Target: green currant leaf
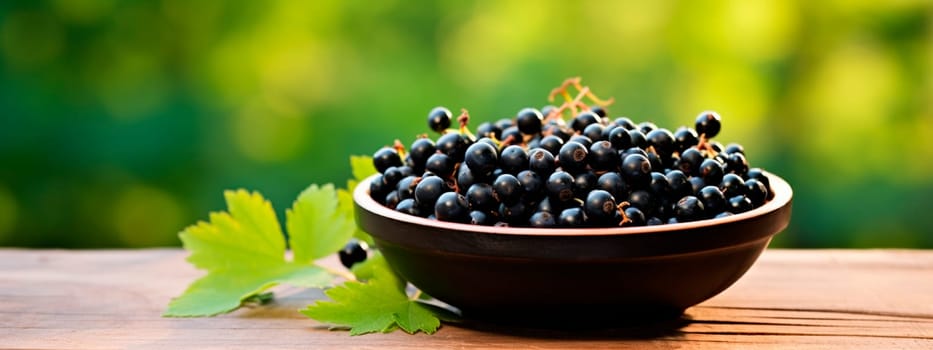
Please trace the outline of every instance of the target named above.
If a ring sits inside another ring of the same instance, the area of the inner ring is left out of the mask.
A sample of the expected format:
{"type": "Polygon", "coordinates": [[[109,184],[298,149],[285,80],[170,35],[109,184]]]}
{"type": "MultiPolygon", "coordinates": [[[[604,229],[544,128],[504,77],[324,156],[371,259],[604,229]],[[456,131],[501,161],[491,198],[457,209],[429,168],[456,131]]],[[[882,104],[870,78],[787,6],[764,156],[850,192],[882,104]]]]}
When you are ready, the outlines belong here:
{"type": "Polygon", "coordinates": [[[351,166],[351,170],[353,177],[356,181],[361,181],[370,176],[377,173],[377,171],[373,163],[372,157],[368,156],[351,156],[350,159],[351,166]]]}
{"type": "Polygon", "coordinates": [[[291,209],[286,212],[287,229],[290,235],[291,248],[294,254],[294,261],[300,263],[310,263],[317,259],[330,255],[339,250],[354,234],[357,230],[353,217],[352,206],[349,211],[344,208],[347,198],[338,201],[338,194],[333,185],[328,184],[323,186],[312,185],[301,193],[291,209]]]}
{"type": "Polygon", "coordinates": [[[224,192],[229,212],[211,213],[209,222],[200,222],[185,229],[179,234],[184,246],[190,253],[188,261],[198,268],[207,271],[207,275],[192,283],[182,295],[172,300],[163,316],[180,317],[209,316],[232,311],[254,296],[279,283],[285,283],[303,287],[322,287],[332,284],[332,276],[319,267],[308,263],[324,250],[334,247],[332,235],[345,237],[352,233],[345,222],[353,223],[343,214],[338,214],[333,186],[312,186],[297,199],[295,208],[289,212],[289,220],[299,222],[289,225],[291,245],[303,247],[295,252],[296,261],[287,261],[285,253],[286,243],[272,205],[259,194],[241,190],[224,192]],[[333,226],[325,225],[324,220],[340,223],[333,226]]]}
{"type": "Polygon", "coordinates": [[[440,320],[433,314],[431,309],[416,300],[412,300],[405,292],[405,282],[397,278],[382,259],[366,268],[372,275],[366,282],[350,281],[324,292],[332,301],[319,301],[300,311],[305,315],[321,322],[350,327],[350,335],[357,335],[376,332],[390,332],[397,327],[408,333],[424,332],[432,335],[440,326],[440,320]]]}

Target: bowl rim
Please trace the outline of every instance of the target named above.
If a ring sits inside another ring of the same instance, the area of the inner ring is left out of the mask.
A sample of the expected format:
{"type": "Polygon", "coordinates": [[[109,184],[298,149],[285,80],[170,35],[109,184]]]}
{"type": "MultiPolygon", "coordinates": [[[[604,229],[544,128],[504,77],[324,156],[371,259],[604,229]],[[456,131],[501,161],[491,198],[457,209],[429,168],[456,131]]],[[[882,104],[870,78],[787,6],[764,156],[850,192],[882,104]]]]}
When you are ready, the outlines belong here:
{"type": "Polygon", "coordinates": [[[433,220],[403,213],[393,210],[377,202],[369,196],[369,183],[379,174],[374,174],[359,182],[353,192],[353,199],[358,206],[374,214],[386,217],[396,221],[448,230],[462,231],[481,234],[531,236],[608,236],[649,234],[678,231],[685,231],[742,221],[759,216],[763,216],[781,209],[789,203],[793,196],[793,191],[789,184],[782,178],[770,172],[762,171],[768,178],[774,197],[761,206],[752,210],[722,218],[707,219],[685,223],[667,224],[652,226],[622,227],[588,228],[541,228],[475,225],[433,220]]]}

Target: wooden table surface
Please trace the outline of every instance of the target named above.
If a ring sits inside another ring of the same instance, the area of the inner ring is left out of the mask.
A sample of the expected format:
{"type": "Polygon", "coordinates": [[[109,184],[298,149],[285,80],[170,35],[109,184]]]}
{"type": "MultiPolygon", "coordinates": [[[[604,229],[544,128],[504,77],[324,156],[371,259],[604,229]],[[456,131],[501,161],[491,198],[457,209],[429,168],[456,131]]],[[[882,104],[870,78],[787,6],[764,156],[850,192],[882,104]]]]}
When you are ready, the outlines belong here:
{"type": "Polygon", "coordinates": [[[673,325],[580,331],[542,330],[481,325],[459,326],[445,325],[434,335],[408,335],[401,332],[350,337],[345,331],[332,331],[295,311],[323,295],[318,291],[281,287],[276,289],[277,300],[269,305],[245,309],[220,317],[180,319],[159,317],[170,299],[201,274],[184,262],[185,252],[174,249],[92,251],[63,251],[0,249],[0,349],[109,349],[114,348],[165,349],[188,348],[306,349],[329,348],[543,348],[641,348],[745,348],[933,349],[933,251],[876,250],[860,251],[834,250],[767,250],[748,274],[721,295],[688,310],[682,319],[673,325]]]}

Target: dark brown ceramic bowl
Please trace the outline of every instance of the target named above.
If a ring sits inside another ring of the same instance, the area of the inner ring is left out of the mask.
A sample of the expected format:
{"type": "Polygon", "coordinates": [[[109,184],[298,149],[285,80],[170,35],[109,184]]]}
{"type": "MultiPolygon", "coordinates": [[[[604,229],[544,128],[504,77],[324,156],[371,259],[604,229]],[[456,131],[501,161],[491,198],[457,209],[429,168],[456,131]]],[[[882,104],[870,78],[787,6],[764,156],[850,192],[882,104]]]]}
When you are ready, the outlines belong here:
{"type": "Polygon", "coordinates": [[[663,316],[679,315],[687,308],[715,296],[730,286],[746,272],[775,235],[787,227],[791,214],[792,189],[785,180],[767,173],[775,197],[767,203],[751,211],[725,218],[658,226],[626,228],[548,229],[479,226],[436,221],[396,212],[371,199],[368,193],[370,177],[355,189],[356,219],[361,228],[372,235],[377,246],[395,271],[426,293],[460,309],[466,317],[505,319],[550,323],[578,314],[640,319],[646,316],[663,316]]]}

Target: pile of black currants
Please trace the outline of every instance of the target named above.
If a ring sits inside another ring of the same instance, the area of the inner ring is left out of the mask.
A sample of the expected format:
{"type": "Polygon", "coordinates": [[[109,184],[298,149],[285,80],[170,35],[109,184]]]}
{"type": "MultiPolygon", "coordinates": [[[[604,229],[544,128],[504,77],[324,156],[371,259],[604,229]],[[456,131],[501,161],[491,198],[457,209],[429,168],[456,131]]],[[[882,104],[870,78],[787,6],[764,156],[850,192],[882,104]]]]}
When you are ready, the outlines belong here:
{"type": "Polygon", "coordinates": [[[721,130],[721,117],[713,111],[701,112],[695,121],[694,128],[682,127],[673,132],[649,122],[635,123],[627,117],[609,118],[606,107],[612,103],[598,98],[576,78],[571,78],[550,93],[550,101],[562,96],[565,100],[560,106],[548,105],[541,109],[527,108],[520,110],[514,118],[479,124],[475,135],[468,129],[469,115],[465,109],[457,119],[460,129],[450,129],[455,119],[450,110],[438,106],[428,114],[428,127],[441,135],[435,142],[423,134],[407,148],[397,140],[394,147],[385,147],[374,153],[373,162],[379,173],[370,183],[370,195],[379,203],[402,213],[450,222],[490,225],[547,228],[618,227],[668,224],[724,217],[749,211],[764,204],[772,195],[768,178],[761,169],[749,167],[744,148],[737,144],[724,145],[712,140],[721,130]]]}

